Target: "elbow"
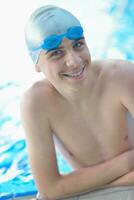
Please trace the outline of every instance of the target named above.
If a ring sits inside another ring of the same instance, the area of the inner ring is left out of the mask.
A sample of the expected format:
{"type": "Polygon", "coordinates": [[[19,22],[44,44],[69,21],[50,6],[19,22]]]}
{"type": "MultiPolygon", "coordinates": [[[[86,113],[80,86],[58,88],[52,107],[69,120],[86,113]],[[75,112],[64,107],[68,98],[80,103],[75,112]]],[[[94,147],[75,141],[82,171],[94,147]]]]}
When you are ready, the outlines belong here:
{"type": "Polygon", "coordinates": [[[59,178],[57,181],[52,184],[48,187],[45,187],[39,191],[41,200],[54,200],[61,199],[63,198],[65,194],[64,193],[63,187],[61,183],[61,181],[59,178]]]}

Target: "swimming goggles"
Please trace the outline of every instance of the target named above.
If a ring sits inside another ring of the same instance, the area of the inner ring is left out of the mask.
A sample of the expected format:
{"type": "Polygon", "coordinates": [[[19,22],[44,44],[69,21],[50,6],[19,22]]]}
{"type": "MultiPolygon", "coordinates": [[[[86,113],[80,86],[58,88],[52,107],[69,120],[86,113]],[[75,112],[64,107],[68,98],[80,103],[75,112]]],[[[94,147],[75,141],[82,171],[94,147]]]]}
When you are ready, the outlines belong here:
{"type": "Polygon", "coordinates": [[[46,38],[45,39],[43,45],[41,47],[42,49],[47,50],[51,50],[57,48],[61,43],[63,38],[66,37],[71,40],[75,40],[80,39],[83,35],[83,28],[80,26],[72,26],[74,27],[70,27],[67,31],[66,33],[58,35],[53,35],[49,36],[46,38]]]}

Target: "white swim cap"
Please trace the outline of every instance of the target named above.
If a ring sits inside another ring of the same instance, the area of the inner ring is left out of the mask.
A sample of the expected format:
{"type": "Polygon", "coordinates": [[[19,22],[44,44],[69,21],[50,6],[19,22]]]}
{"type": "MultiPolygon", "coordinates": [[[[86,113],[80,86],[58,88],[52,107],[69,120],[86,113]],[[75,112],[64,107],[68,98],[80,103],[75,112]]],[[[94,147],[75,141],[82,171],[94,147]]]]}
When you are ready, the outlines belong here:
{"type": "Polygon", "coordinates": [[[41,52],[41,45],[42,45],[45,38],[51,35],[56,34],[61,34],[66,32],[69,27],[76,26],[81,26],[80,22],[79,21],[76,17],[66,10],[62,8],[55,6],[51,5],[47,5],[39,8],[31,15],[26,25],[25,32],[25,37],[29,52],[30,55],[34,63],[36,64],[38,60],[40,52],[41,52]]]}

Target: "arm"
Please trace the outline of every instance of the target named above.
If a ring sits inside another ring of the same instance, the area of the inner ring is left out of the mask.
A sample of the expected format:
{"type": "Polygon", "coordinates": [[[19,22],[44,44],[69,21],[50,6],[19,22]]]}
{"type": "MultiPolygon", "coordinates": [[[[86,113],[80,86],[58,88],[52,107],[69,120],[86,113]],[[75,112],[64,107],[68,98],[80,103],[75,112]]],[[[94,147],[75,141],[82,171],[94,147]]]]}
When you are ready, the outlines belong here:
{"type": "Polygon", "coordinates": [[[115,86],[118,91],[119,99],[122,106],[132,114],[132,115],[134,119],[134,64],[130,62],[124,61],[123,62],[122,60],[117,62],[118,68],[118,72],[117,70],[115,74],[114,72],[113,81],[115,84],[115,86]]]}
{"type": "Polygon", "coordinates": [[[129,172],[128,174],[121,176],[123,177],[118,178],[110,183],[109,185],[112,186],[121,186],[126,185],[126,186],[130,185],[134,185],[134,171],[131,171],[133,172],[129,172]]]}
{"type": "MultiPolygon", "coordinates": [[[[119,84],[115,86],[119,88],[118,92],[121,104],[122,104],[122,106],[126,108],[126,110],[130,112],[134,119],[134,64],[129,62],[120,60],[118,64],[119,64],[119,73],[116,73],[117,77],[117,84],[119,84]]],[[[118,178],[110,183],[111,186],[124,185],[130,185],[134,184],[134,171],[132,171],[127,174],[122,176],[123,177],[118,178]]],[[[133,138],[132,136],[131,141],[133,138]]]]}
{"type": "Polygon", "coordinates": [[[30,92],[25,95],[21,108],[22,118],[23,125],[25,129],[27,145],[28,149],[29,159],[34,179],[39,192],[43,198],[48,199],[56,199],[74,196],[78,194],[83,193],[87,191],[91,191],[106,184],[127,173],[131,170],[130,167],[129,160],[133,160],[133,150],[122,154],[113,159],[101,164],[95,166],[83,168],[77,171],[75,171],[67,175],[63,176],[59,173],[57,164],[56,159],[56,154],[54,145],[53,141],[52,132],[48,115],[46,99],[48,96],[47,91],[44,95],[44,91],[36,95],[36,92],[30,92]]]}

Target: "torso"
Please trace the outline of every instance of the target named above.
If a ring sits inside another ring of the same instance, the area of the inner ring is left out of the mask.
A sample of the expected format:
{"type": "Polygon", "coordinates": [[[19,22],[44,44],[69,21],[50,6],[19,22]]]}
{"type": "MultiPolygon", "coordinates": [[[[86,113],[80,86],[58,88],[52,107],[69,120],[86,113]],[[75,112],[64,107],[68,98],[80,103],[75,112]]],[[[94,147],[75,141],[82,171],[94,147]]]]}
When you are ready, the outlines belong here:
{"type": "Polygon", "coordinates": [[[94,165],[105,161],[118,155],[134,146],[134,121],[130,113],[128,113],[127,109],[120,104],[116,90],[113,90],[113,85],[107,80],[105,72],[99,77],[96,83],[92,97],[87,103],[86,108],[78,108],[70,106],[70,104],[65,101],[59,100],[61,98],[57,95],[55,98],[54,104],[51,105],[51,121],[55,143],[60,150],[71,165],[75,169],[82,167],[94,165]]]}

